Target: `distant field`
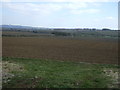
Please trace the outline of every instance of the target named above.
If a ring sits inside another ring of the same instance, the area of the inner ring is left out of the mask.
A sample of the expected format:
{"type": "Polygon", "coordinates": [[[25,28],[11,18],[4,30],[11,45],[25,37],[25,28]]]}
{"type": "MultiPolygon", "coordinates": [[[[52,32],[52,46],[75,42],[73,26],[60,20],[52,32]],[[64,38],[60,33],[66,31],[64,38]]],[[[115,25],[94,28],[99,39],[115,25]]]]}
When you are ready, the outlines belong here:
{"type": "Polygon", "coordinates": [[[3,41],[2,46],[3,44],[2,51],[3,57],[16,57],[33,58],[49,59],[58,60],[63,60],[72,61],[83,62],[98,63],[113,64],[117,64],[118,62],[118,44],[117,40],[115,41],[111,39],[96,39],[98,38],[90,39],[79,39],[61,38],[57,38],[51,37],[53,38],[43,37],[3,37],[2,39],[3,41]]]}
{"type": "Polygon", "coordinates": [[[21,31],[16,31],[18,30],[14,31],[15,30],[11,31],[7,30],[9,31],[4,31],[2,32],[2,36],[7,37],[39,37],[43,36],[56,37],[60,36],[62,37],[66,37],[79,38],[83,37],[84,38],[88,37],[89,38],[93,38],[91,37],[98,38],[109,38],[116,39],[120,36],[118,36],[119,31],[112,30],[110,31],[111,30],[106,31],[98,30],[94,31],[80,30],[79,31],[75,30],[46,30],[32,31],[25,31],[27,30],[21,31]]]}
{"type": "Polygon", "coordinates": [[[2,36],[9,37],[32,37],[30,36],[35,37],[46,36],[50,36],[50,34],[49,33],[45,34],[47,33],[35,33],[31,31],[32,32],[26,31],[3,31],[2,34],[2,36]]]}

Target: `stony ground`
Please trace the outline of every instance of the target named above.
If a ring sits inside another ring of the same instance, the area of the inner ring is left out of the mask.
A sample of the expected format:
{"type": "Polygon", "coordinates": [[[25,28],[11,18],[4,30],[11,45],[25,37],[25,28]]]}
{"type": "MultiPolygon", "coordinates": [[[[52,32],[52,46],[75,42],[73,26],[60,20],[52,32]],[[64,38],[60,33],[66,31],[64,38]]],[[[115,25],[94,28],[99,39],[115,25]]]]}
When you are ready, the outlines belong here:
{"type": "Polygon", "coordinates": [[[3,81],[1,82],[5,83],[9,82],[12,77],[15,77],[15,75],[11,73],[14,71],[15,71],[19,72],[24,70],[23,67],[18,64],[12,62],[6,61],[2,61],[2,79],[3,81]]]}
{"type": "Polygon", "coordinates": [[[105,75],[109,77],[109,76],[113,78],[112,79],[113,83],[112,81],[111,84],[108,86],[111,88],[115,88],[113,87],[120,88],[120,78],[119,74],[120,70],[118,69],[105,69],[102,71],[106,74],[105,75]]]}

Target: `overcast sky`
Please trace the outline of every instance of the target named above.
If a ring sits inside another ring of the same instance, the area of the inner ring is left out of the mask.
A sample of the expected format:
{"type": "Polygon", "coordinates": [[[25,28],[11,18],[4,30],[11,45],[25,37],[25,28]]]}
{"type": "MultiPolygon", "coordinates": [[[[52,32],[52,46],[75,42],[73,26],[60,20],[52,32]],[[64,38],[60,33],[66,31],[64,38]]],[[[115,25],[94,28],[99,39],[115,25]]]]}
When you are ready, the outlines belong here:
{"type": "Polygon", "coordinates": [[[104,28],[117,29],[118,27],[118,0],[99,0],[102,2],[98,2],[98,0],[90,0],[85,0],[84,2],[81,0],[23,0],[2,0],[2,8],[0,5],[0,7],[2,10],[2,20],[1,24],[23,25],[31,26],[48,27],[59,27],[64,28],[62,27],[69,28],[100,28],[98,29],[104,28]]]}

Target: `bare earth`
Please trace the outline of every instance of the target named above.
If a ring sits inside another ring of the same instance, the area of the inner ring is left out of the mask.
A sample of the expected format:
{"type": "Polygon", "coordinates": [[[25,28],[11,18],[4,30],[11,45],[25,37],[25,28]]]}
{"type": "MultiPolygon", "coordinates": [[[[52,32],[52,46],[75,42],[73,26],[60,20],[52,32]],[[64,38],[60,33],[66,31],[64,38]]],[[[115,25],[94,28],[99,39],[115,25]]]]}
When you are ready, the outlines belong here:
{"type": "Polygon", "coordinates": [[[17,57],[34,58],[48,59],[63,60],[73,61],[84,62],[96,63],[113,64],[117,64],[118,62],[118,43],[114,41],[94,39],[95,40],[91,39],[87,40],[88,39],[70,39],[58,38],[54,38],[32,37],[3,37],[2,39],[3,41],[2,46],[2,51],[3,57],[17,57]]]}

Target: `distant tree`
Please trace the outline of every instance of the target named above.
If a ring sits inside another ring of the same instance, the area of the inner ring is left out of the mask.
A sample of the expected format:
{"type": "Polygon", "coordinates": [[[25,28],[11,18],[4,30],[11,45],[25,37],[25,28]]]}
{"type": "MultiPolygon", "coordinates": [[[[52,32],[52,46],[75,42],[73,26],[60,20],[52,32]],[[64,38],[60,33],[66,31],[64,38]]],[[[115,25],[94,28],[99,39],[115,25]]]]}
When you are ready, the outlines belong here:
{"type": "Polygon", "coordinates": [[[71,33],[62,32],[57,32],[55,31],[51,33],[57,36],[69,36],[70,34],[71,33]]]}
{"type": "Polygon", "coordinates": [[[101,29],[107,31],[105,30],[110,30],[112,29],[105,28],[101,29]]]}
{"type": "Polygon", "coordinates": [[[33,33],[39,33],[37,31],[33,31],[33,33]]]}
{"type": "Polygon", "coordinates": [[[91,29],[94,31],[97,29],[95,28],[91,29]]]}

